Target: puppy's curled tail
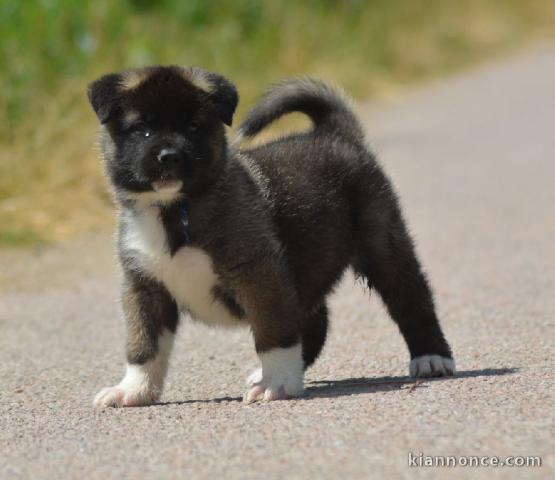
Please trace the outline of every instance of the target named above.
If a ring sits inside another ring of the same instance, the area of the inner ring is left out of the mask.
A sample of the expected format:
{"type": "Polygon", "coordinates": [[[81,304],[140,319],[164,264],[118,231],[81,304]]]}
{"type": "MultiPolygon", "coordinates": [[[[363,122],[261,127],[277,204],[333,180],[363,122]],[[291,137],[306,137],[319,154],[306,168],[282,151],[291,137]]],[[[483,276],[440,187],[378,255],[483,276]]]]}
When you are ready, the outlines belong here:
{"type": "Polygon", "coordinates": [[[330,130],[357,139],[363,138],[363,133],[358,120],[349,105],[350,101],[342,91],[319,80],[307,77],[289,79],[277,84],[264,94],[242,122],[239,127],[236,141],[253,137],[283,115],[294,112],[300,112],[309,116],[314,125],[314,130],[330,130]]]}

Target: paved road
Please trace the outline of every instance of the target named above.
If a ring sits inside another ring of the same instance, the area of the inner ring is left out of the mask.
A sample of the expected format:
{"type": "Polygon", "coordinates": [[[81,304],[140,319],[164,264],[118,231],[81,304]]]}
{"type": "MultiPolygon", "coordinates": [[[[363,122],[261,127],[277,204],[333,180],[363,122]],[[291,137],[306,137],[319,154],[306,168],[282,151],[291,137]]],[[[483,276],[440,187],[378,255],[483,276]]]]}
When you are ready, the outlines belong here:
{"type": "Polygon", "coordinates": [[[554,378],[555,252],[555,49],[548,48],[419,90],[393,104],[365,109],[369,138],[398,187],[423,260],[431,277],[446,334],[453,346],[459,371],[455,379],[430,381],[417,385],[406,383],[408,357],[403,342],[378,301],[347,277],[333,298],[333,329],[323,357],[307,376],[308,395],[304,399],[246,406],[239,401],[245,376],[257,363],[247,331],[214,331],[186,322],[182,328],[162,404],[146,408],[96,411],[91,408],[92,397],[100,387],[118,381],[122,373],[123,331],[116,301],[117,282],[109,236],[100,236],[74,245],[30,253],[0,253],[0,478],[149,478],[224,478],[228,479],[329,478],[477,477],[484,478],[555,478],[554,378]],[[408,454],[474,456],[541,455],[542,468],[466,468],[436,469],[408,467],[408,454]]]}

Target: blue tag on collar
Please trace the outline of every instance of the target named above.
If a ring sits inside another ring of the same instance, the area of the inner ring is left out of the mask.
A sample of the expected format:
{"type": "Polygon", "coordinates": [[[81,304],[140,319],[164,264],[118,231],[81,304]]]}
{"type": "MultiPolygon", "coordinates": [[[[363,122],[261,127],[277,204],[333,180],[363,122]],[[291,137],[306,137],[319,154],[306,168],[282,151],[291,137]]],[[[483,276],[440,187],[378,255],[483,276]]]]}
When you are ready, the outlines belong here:
{"type": "Polygon", "coordinates": [[[187,243],[190,241],[189,228],[189,218],[188,205],[184,202],[180,207],[180,222],[181,232],[184,236],[187,243]]]}

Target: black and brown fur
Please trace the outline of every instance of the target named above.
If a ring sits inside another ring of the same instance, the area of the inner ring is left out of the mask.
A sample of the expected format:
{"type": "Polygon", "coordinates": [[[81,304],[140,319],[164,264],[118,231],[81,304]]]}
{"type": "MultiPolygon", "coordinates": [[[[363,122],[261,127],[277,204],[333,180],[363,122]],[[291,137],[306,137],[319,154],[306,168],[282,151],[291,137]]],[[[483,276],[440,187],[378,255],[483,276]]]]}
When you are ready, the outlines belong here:
{"type": "MultiPolygon", "coordinates": [[[[433,354],[451,358],[451,352],[440,327],[428,283],[418,261],[392,186],[366,145],[362,128],[339,91],[313,79],[290,80],[273,87],[247,116],[238,130],[243,137],[252,137],[281,115],[298,110],[310,116],[314,126],[309,132],[290,135],[249,150],[229,147],[223,125],[230,125],[238,100],[236,89],[225,77],[198,69],[172,66],[147,68],[104,76],[89,87],[89,97],[102,125],[101,139],[107,171],[122,212],[135,208],[134,194],[149,191],[152,179],[165,174],[152,159],[163,144],[172,144],[178,153],[171,175],[183,181],[182,194],[177,200],[159,204],[171,254],[187,244],[202,248],[212,259],[219,281],[213,292],[215,301],[221,302],[237,320],[251,326],[257,352],[290,346],[301,340],[305,368],[316,360],[325,342],[328,325],[327,295],[349,266],[380,294],[409,347],[411,358],[433,354]],[[189,214],[188,238],[184,238],[179,222],[181,202],[187,202],[189,214]],[[146,138],[143,134],[146,128],[153,133],[146,138]]],[[[164,327],[176,331],[179,309],[166,289],[143,272],[130,251],[120,244],[120,257],[125,277],[123,303],[128,323],[128,362],[145,362],[156,353],[158,336],[164,327]]],[[[125,222],[120,222],[120,236],[124,234],[125,222]]]]}

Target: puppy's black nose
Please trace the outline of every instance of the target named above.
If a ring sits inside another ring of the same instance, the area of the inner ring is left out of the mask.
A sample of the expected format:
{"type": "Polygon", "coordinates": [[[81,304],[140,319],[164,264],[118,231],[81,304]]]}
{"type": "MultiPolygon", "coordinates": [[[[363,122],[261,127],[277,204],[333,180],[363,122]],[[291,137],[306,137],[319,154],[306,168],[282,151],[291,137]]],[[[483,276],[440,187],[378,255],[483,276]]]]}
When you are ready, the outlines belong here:
{"type": "Polygon", "coordinates": [[[177,151],[174,149],[163,148],[157,156],[157,160],[165,167],[175,167],[179,162],[179,156],[177,151]]]}

